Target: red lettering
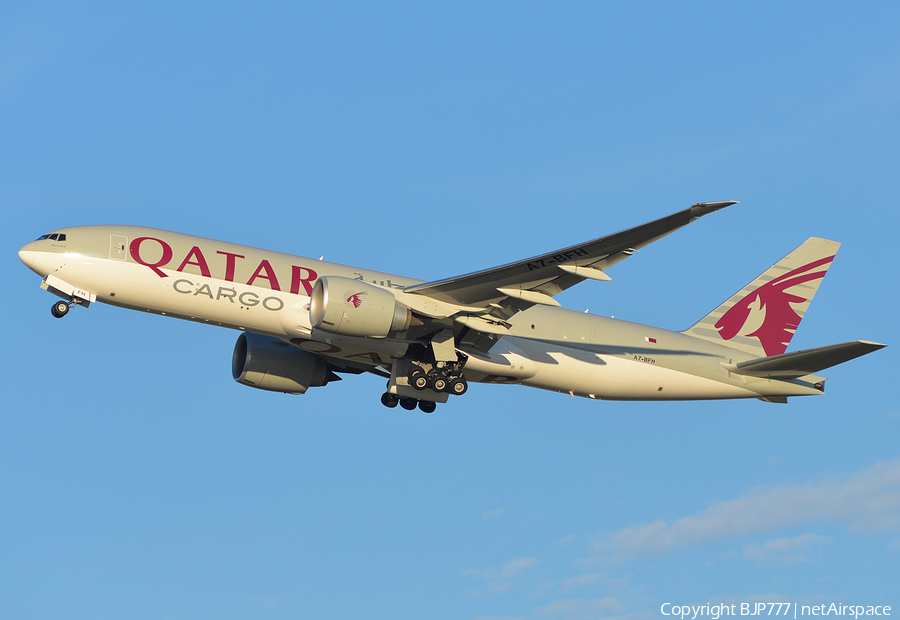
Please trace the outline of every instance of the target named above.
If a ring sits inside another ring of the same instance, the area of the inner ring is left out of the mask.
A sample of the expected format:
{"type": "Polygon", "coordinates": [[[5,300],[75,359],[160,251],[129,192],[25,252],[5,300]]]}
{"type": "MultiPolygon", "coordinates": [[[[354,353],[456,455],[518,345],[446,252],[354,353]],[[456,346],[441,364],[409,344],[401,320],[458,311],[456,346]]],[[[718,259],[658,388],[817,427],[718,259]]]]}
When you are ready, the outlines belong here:
{"type": "Polygon", "coordinates": [[[226,267],[225,280],[229,282],[234,282],[235,266],[236,258],[245,258],[244,256],[222,251],[217,251],[217,254],[221,254],[226,256],[226,267]]]}
{"type": "Polygon", "coordinates": [[[317,273],[311,269],[294,265],[292,268],[292,279],[290,292],[293,294],[299,294],[300,285],[302,284],[306,292],[307,296],[311,296],[313,289],[313,283],[317,278],[317,273]],[[304,270],[307,274],[307,278],[302,278],[304,270]]]}
{"type": "Polygon", "coordinates": [[[199,247],[194,246],[187,255],[182,263],[178,268],[177,271],[182,272],[187,265],[194,265],[199,267],[202,276],[207,277],[211,277],[210,271],[205,258],[202,253],[199,247]],[[192,257],[194,257],[195,261],[191,261],[192,257]]]}
{"type": "Polygon", "coordinates": [[[279,291],[281,290],[276,276],[273,269],[267,260],[263,259],[256,270],[247,283],[249,285],[253,285],[253,282],[258,278],[269,280],[270,289],[279,291]],[[266,275],[261,274],[265,271],[266,275]]]}
{"type": "Polygon", "coordinates": [[[140,237],[134,239],[130,245],[130,252],[133,259],[139,264],[146,266],[150,268],[161,277],[167,277],[167,274],[162,271],[160,267],[169,263],[173,255],[173,250],[167,243],[159,239],[150,237],[140,237]],[[150,263],[143,260],[140,255],[141,244],[145,241],[155,241],[161,245],[162,253],[160,260],[154,263],[150,263]]]}

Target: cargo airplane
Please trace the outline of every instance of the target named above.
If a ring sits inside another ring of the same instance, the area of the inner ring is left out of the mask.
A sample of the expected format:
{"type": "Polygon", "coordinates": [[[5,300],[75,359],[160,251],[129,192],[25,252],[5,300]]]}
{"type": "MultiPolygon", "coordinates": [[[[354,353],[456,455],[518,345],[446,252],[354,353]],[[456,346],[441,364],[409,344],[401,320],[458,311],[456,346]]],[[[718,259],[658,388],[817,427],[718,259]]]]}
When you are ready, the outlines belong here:
{"type": "Polygon", "coordinates": [[[837,242],[811,237],[687,330],[672,331],[561,308],[553,296],[585,280],[610,281],[607,271],[645,246],[703,216],[737,203],[734,201],[699,203],[676,213],[618,233],[498,267],[431,282],[156,229],[131,226],[81,226],[55,230],[22,247],[18,257],[43,279],[41,287],[61,298],[52,307],[53,317],[64,317],[71,308],[96,302],[240,330],[231,365],[234,380],[258,389],[297,394],[341,378],[336,373],[374,373],[388,380],[382,404],[433,413],[437,404],[466,393],[469,382],[524,385],[594,399],[625,400],[673,400],[753,398],[784,403],[791,396],[822,394],[825,379],[814,373],[881,348],[881,343],[856,341],[787,353],[787,347],[839,247],[837,242]]]}

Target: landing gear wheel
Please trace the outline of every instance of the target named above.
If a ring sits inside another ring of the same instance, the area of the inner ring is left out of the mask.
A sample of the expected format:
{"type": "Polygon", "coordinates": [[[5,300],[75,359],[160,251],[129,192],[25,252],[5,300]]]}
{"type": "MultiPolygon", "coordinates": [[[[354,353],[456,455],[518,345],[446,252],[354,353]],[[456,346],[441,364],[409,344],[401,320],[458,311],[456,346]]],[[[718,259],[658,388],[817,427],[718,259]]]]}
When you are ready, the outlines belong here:
{"type": "Polygon", "coordinates": [[[406,410],[413,410],[416,408],[418,401],[415,399],[406,397],[402,397],[399,401],[401,407],[406,410]]]}
{"type": "Polygon", "coordinates": [[[461,377],[459,377],[452,380],[449,385],[448,390],[449,393],[455,395],[460,395],[464,394],[467,390],[467,383],[465,379],[461,377]]]}
{"type": "Polygon", "coordinates": [[[446,377],[442,375],[436,375],[430,378],[430,386],[434,391],[438,392],[442,392],[446,390],[448,382],[446,377]]]}
{"type": "Polygon", "coordinates": [[[399,397],[393,394],[388,393],[384,393],[381,397],[381,402],[385,407],[392,408],[396,407],[399,402],[399,397]]]}
{"type": "Polygon", "coordinates": [[[408,374],[409,384],[417,390],[424,390],[428,385],[428,378],[423,369],[416,365],[408,374]]]}
{"type": "Polygon", "coordinates": [[[70,306],[67,302],[63,301],[59,301],[54,304],[51,309],[52,315],[57,318],[61,318],[67,314],[70,306]]]}
{"type": "Polygon", "coordinates": [[[436,402],[421,400],[418,404],[420,410],[426,414],[430,414],[434,412],[436,408],[436,402]]]}

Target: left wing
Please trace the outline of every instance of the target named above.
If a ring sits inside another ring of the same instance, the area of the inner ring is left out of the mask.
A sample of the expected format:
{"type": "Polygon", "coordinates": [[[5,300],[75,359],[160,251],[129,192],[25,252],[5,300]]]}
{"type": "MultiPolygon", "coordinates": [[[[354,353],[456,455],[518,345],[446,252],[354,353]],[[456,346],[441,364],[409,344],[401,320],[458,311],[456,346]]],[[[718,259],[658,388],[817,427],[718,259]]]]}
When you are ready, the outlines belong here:
{"type": "Polygon", "coordinates": [[[586,279],[611,280],[604,271],[649,244],[707,214],[737,203],[739,201],[723,201],[696,204],[682,211],[636,227],[577,245],[505,265],[465,275],[406,287],[403,292],[424,296],[455,306],[465,306],[469,312],[480,308],[483,312],[482,316],[457,317],[458,321],[476,329],[490,333],[504,333],[504,322],[518,311],[539,304],[558,306],[554,295],[586,279]]]}

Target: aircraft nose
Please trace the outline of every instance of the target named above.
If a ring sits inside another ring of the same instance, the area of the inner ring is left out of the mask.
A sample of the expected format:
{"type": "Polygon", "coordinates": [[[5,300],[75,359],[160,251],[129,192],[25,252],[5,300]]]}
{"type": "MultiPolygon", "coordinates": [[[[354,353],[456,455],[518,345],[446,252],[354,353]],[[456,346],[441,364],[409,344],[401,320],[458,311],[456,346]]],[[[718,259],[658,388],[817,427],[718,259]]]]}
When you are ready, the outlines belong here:
{"type": "Polygon", "coordinates": [[[20,260],[28,267],[38,273],[37,258],[38,252],[35,246],[37,242],[30,242],[21,248],[18,253],[20,260]]]}
{"type": "Polygon", "coordinates": [[[27,249],[29,245],[25,245],[22,249],[19,250],[18,255],[21,261],[27,266],[31,268],[34,261],[34,257],[35,251],[27,249]]]}

